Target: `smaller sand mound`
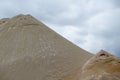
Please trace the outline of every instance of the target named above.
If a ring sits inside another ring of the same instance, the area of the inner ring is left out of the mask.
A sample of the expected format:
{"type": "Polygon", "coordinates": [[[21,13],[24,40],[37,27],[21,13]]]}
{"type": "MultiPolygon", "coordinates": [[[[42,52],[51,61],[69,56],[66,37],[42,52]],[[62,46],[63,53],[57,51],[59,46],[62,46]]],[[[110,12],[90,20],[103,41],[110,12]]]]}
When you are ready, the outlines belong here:
{"type": "Polygon", "coordinates": [[[102,50],[99,52],[87,62],[84,66],[82,70],[82,74],[80,80],[120,80],[120,59],[114,56],[103,50],[102,50]]]}

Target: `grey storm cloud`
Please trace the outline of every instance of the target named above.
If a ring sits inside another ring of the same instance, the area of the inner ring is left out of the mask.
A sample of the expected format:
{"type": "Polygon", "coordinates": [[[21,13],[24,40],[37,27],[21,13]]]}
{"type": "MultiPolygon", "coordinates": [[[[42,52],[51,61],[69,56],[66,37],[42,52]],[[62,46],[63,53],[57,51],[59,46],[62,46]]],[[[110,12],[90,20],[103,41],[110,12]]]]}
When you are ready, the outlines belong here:
{"type": "Polygon", "coordinates": [[[63,36],[79,46],[93,53],[95,53],[99,51],[100,49],[104,49],[111,53],[116,54],[114,55],[119,55],[120,49],[119,50],[120,45],[119,40],[120,42],[120,33],[119,29],[120,25],[120,0],[51,0],[53,1],[47,0],[1,0],[0,5],[0,18],[7,17],[11,17],[20,14],[30,14],[37,18],[38,19],[43,22],[51,28],[63,36]]]}

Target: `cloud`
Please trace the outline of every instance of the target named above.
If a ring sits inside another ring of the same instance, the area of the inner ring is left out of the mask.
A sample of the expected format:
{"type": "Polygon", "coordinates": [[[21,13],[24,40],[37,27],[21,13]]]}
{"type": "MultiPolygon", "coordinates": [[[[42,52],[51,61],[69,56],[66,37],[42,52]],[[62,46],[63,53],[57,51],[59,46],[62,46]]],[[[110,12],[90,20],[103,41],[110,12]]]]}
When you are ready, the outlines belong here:
{"type": "Polygon", "coordinates": [[[93,15],[90,19],[89,18],[87,22],[85,22],[86,26],[87,26],[86,29],[88,33],[88,34],[85,39],[86,39],[86,43],[85,41],[84,45],[82,45],[83,48],[89,50],[89,51],[93,51],[94,53],[101,49],[104,49],[111,53],[113,53],[117,55],[119,55],[120,50],[119,49],[120,46],[119,45],[120,38],[119,34],[120,34],[119,30],[120,22],[119,24],[120,18],[120,10],[118,7],[117,9],[107,10],[109,11],[104,11],[99,13],[94,16],[93,15]]]}
{"type": "Polygon", "coordinates": [[[97,44],[97,48],[99,49],[101,48],[102,50],[102,48],[106,50],[110,52],[117,53],[119,52],[119,47],[120,47],[118,43],[120,39],[119,33],[120,34],[119,30],[120,22],[119,24],[120,18],[120,9],[116,9],[114,10],[109,11],[105,12],[104,12],[93,17],[89,20],[87,21],[87,25],[89,28],[88,27],[89,32],[88,30],[89,35],[92,35],[92,39],[94,38],[93,42],[92,40],[88,40],[88,44],[90,44],[90,42],[93,47],[88,48],[93,50],[91,51],[95,51],[94,47],[95,48],[97,44]],[[96,45],[94,45],[95,43],[96,45]]]}

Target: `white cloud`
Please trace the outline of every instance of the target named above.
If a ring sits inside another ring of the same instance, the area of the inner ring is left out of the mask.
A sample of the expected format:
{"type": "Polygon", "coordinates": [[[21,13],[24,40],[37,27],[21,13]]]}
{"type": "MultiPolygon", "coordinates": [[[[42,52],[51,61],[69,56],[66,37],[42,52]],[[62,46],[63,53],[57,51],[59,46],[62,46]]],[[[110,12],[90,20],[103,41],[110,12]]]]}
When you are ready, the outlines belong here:
{"type": "Polygon", "coordinates": [[[96,15],[87,21],[86,24],[87,27],[85,27],[87,31],[85,31],[89,34],[87,35],[86,35],[84,39],[86,39],[86,42],[81,46],[84,48],[90,51],[96,52],[101,49],[104,49],[110,52],[116,53],[120,51],[119,50],[117,47],[119,47],[118,41],[120,41],[120,37],[119,34],[120,34],[119,30],[120,22],[119,24],[120,18],[120,9],[115,9],[117,10],[113,10],[101,13],[97,15],[96,15]]]}

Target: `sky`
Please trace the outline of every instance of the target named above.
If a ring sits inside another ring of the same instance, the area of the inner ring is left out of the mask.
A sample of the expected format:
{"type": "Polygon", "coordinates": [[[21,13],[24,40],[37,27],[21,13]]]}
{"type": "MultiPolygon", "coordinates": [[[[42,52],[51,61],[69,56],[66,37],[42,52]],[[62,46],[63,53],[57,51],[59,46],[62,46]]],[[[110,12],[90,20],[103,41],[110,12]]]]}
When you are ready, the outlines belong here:
{"type": "Polygon", "coordinates": [[[120,57],[120,13],[120,0],[0,0],[0,18],[10,17],[8,18],[10,18],[16,15],[21,14],[30,14],[36,18],[41,21],[49,27],[56,31],[56,32],[60,34],[80,47],[92,53],[96,53],[102,49],[107,51],[111,53],[120,57]]]}

